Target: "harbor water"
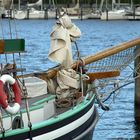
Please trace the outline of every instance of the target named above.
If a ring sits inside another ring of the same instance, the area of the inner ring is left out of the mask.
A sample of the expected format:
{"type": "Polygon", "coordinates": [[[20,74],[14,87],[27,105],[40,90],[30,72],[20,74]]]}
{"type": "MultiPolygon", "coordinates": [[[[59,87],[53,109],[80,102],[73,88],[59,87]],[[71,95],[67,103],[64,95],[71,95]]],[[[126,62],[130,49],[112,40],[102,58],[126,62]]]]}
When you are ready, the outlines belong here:
{"type": "MultiPolygon", "coordinates": [[[[26,42],[26,53],[21,54],[21,60],[23,69],[26,67],[26,73],[34,71],[45,70],[51,67],[57,65],[49,61],[47,57],[50,45],[50,34],[53,26],[56,20],[14,20],[10,21],[6,19],[2,20],[0,38],[24,38],[26,42]]],[[[79,48],[81,56],[84,56],[92,54],[107,48],[135,38],[140,36],[140,21],[129,21],[125,20],[113,21],[89,20],[74,20],[73,22],[81,29],[82,35],[77,41],[77,44],[79,48]]],[[[97,106],[101,116],[94,131],[93,140],[122,140],[133,139],[135,140],[140,139],[140,131],[135,124],[134,115],[134,86],[135,85],[131,84],[121,90],[119,94],[115,100],[111,105],[109,111],[104,112],[97,106]]],[[[17,60],[17,64],[18,62],[20,66],[20,61],[17,60]]],[[[6,57],[12,57],[11,55],[6,57]]],[[[0,57],[5,57],[4,55],[0,57]]]]}

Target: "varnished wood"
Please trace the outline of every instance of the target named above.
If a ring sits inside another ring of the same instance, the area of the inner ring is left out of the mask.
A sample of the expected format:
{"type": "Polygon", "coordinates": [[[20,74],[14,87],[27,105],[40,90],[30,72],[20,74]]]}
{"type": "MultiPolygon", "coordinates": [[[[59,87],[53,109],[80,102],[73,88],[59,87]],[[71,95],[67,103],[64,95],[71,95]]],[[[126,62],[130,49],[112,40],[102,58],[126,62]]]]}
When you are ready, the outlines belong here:
{"type": "Polygon", "coordinates": [[[120,72],[118,71],[109,71],[105,72],[101,72],[87,73],[87,75],[88,75],[90,79],[85,82],[90,83],[96,79],[100,79],[107,78],[116,77],[120,75],[120,72]]]}

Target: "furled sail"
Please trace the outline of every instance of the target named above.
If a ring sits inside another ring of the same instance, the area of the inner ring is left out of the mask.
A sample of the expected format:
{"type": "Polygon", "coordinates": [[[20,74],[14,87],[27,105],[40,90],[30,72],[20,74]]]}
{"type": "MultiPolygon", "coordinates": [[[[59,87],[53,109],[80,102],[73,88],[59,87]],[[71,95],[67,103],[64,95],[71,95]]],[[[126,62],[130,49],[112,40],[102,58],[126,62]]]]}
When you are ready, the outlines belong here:
{"type": "Polygon", "coordinates": [[[71,43],[74,39],[75,38],[80,37],[81,33],[79,28],[74,24],[72,23],[70,18],[66,15],[65,15],[59,19],[54,27],[52,32],[51,35],[51,44],[49,53],[48,58],[53,61],[59,63],[65,68],[70,68],[73,63],[72,53],[71,44],[71,43]]]}

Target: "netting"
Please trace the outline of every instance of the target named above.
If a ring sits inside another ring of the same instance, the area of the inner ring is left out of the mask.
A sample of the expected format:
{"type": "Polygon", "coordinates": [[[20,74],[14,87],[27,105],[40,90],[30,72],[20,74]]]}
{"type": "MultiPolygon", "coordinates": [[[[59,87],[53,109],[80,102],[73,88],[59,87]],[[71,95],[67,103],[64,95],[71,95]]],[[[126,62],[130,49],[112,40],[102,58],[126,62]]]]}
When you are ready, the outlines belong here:
{"type": "MultiPolygon", "coordinates": [[[[92,62],[89,64],[88,64],[85,66],[88,71],[87,73],[96,73],[101,72],[102,75],[102,72],[118,71],[121,72],[125,71],[128,67],[134,60],[136,56],[135,55],[135,50],[136,46],[135,46],[119,51],[115,53],[113,52],[112,54],[112,49],[106,51],[106,50],[99,53],[95,54],[97,57],[95,57],[94,58],[94,62],[92,62]],[[108,56],[104,53],[108,53],[109,51],[111,52],[108,56]],[[97,62],[96,59],[96,58],[97,58],[97,62]]],[[[119,93],[117,92],[112,92],[117,90],[115,89],[118,88],[119,90],[122,85],[127,83],[130,82],[131,78],[134,78],[133,77],[133,71],[131,70],[128,77],[122,77],[118,76],[114,77],[98,78],[98,91],[100,94],[102,98],[102,100],[106,100],[112,93],[119,93]],[[130,76],[131,74],[131,77],[130,76]]]]}
{"type": "Polygon", "coordinates": [[[85,67],[87,68],[89,72],[101,72],[112,71],[116,70],[121,71],[125,69],[134,59],[134,51],[135,47],[131,47],[133,48],[130,48],[126,50],[120,52],[104,58],[92,63],[89,64],[85,67]]]}

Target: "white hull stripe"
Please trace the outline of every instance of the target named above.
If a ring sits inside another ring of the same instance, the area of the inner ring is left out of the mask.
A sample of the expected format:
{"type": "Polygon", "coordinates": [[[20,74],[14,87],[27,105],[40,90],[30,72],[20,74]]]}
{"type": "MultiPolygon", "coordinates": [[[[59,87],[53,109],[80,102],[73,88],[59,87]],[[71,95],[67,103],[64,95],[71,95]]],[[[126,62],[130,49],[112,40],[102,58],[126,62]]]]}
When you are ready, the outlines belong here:
{"type": "Polygon", "coordinates": [[[90,118],[93,113],[94,109],[94,104],[91,109],[85,114],[81,117],[73,122],[60,128],[55,130],[42,135],[37,136],[32,139],[34,140],[52,140],[60,137],[67,134],[68,133],[79,127],[83,124],[90,118]]]}

